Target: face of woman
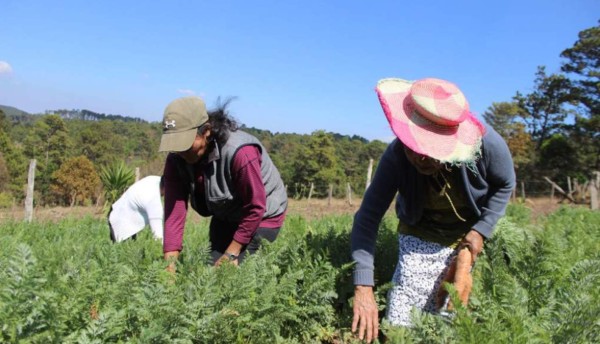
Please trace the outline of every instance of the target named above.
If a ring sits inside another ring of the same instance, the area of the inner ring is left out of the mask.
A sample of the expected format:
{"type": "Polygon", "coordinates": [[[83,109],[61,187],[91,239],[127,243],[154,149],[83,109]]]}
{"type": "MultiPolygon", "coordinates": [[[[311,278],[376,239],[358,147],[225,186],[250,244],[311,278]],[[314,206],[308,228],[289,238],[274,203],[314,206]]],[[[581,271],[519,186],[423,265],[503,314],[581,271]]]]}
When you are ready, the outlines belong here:
{"type": "Polygon", "coordinates": [[[410,163],[416,168],[419,173],[426,175],[431,175],[438,171],[442,168],[443,164],[436,160],[421,154],[415,152],[404,146],[404,151],[410,163]]]}
{"type": "Polygon", "coordinates": [[[197,134],[194,141],[192,145],[188,150],[181,152],[176,152],[176,154],[183,158],[188,164],[193,164],[197,162],[206,154],[209,143],[210,130],[206,130],[202,135],[197,134]]]}

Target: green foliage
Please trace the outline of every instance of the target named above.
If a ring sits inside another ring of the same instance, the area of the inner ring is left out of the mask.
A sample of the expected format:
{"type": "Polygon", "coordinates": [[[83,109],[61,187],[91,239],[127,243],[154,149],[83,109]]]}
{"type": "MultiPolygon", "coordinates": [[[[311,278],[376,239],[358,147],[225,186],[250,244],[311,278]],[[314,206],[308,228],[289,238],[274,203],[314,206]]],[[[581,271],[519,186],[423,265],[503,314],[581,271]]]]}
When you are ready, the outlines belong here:
{"type": "Polygon", "coordinates": [[[532,218],[531,216],[532,211],[521,203],[509,203],[506,209],[506,216],[517,226],[526,226],[530,223],[532,218]]]}
{"type": "Polygon", "coordinates": [[[28,225],[13,223],[0,226],[0,240],[4,248],[0,255],[0,301],[0,319],[3,342],[15,342],[19,340],[44,340],[52,342],[142,342],[263,343],[267,342],[298,343],[329,341],[334,335],[335,312],[330,303],[335,297],[335,269],[323,256],[311,250],[306,243],[282,239],[248,259],[239,269],[232,266],[212,267],[207,265],[206,226],[192,226],[186,234],[186,247],[174,281],[164,269],[161,244],[144,232],[135,240],[116,245],[108,241],[108,230],[105,222],[89,219],[66,220],[56,225],[34,224],[28,225]]]}
{"type": "Polygon", "coordinates": [[[345,136],[320,130],[314,132],[310,135],[279,133],[273,134],[269,131],[243,127],[242,129],[256,136],[267,149],[272,159],[279,171],[285,184],[288,185],[288,196],[295,198],[308,197],[311,182],[314,184],[313,197],[324,197],[328,195],[329,184],[333,184],[333,194],[336,198],[345,196],[346,190],[346,182],[350,183],[354,194],[362,195],[366,185],[366,178],[369,160],[373,158],[376,164],[388,145],[380,141],[369,141],[357,136],[345,136]]]}
{"type": "MultiPolygon", "coordinates": [[[[92,162],[97,170],[113,166],[115,161],[122,161],[129,166],[141,167],[142,175],[161,174],[164,166],[165,155],[156,152],[162,131],[159,123],[149,123],[135,119],[128,120],[124,117],[98,114],[85,110],[58,110],[52,115],[32,115],[7,118],[4,123],[0,117],[0,127],[11,129],[4,135],[0,131],[0,143],[10,178],[9,190],[19,201],[26,178],[26,158],[37,158],[36,191],[36,201],[38,205],[55,204],[63,201],[54,199],[50,189],[53,174],[68,158],[84,155],[92,162]],[[27,147],[23,153],[21,147],[27,147]]],[[[365,188],[367,167],[370,158],[377,162],[388,144],[378,141],[367,142],[364,138],[317,131],[310,135],[277,133],[251,128],[242,128],[261,140],[281,174],[291,197],[307,197],[311,182],[315,185],[313,197],[324,197],[328,195],[329,184],[333,185],[334,197],[345,197],[347,181],[351,186],[354,194],[361,195],[365,188]]]]}
{"type": "Polygon", "coordinates": [[[100,179],[92,163],[84,156],[68,159],[53,175],[53,182],[51,189],[57,200],[61,201],[72,206],[76,204],[84,204],[85,202],[97,197],[98,189],[100,185],[100,179]]]}
{"type": "Polygon", "coordinates": [[[12,206],[13,204],[13,198],[10,193],[4,192],[0,192],[0,208],[8,208],[12,206]]]}
{"type": "Polygon", "coordinates": [[[308,142],[297,150],[293,165],[294,174],[293,179],[296,184],[305,185],[312,183],[317,185],[314,195],[323,197],[326,196],[330,184],[340,185],[346,180],[343,176],[343,172],[340,167],[340,163],[335,153],[335,148],[332,135],[322,131],[315,131],[309,138],[308,142]]]}
{"type": "Polygon", "coordinates": [[[580,175],[583,171],[578,163],[578,151],[575,145],[566,136],[559,134],[554,134],[543,143],[540,150],[539,161],[539,169],[547,175],[557,176],[558,175],[566,175],[576,177],[583,177],[585,181],[587,174],[580,175]]]}
{"type": "Polygon", "coordinates": [[[71,142],[67,128],[64,121],[58,115],[45,115],[36,118],[32,124],[27,126],[30,128],[27,134],[24,138],[24,153],[28,159],[36,159],[36,172],[35,187],[36,191],[40,197],[36,200],[38,204],[54,204],[53,194],[50,189],[52,182],[52,176],[66,160],[69,156],[67,155],[70,150],[71,142]]]}
{"type": "Polygon", "coordinates": [[[461,307],[450,318],[414,313],[415,325],[409,329],[384,326],[384,332],[390,341],[396,343],[479,343],[483,342],[498,343],[591,343],[600,341],[600,292],[597,286],[600,281],[599,236],[600,213],[582,209],[569,209],[565,208],[549,217],[540,228],[518,226],[505,217],[498,225],[494,238],[487,243],[483,256],[478,259],[474,271],[474,286],[469,309],[461,307]]]}
{"type": "Polygon", "coordinates": [[[7,191],[8,187],[8,183],[10,179],[10,177],[6,163],[2,153],[0,151],[0,192],[7,191]]]}
{"type": "Polygon", "coordinates": [[[32,116],[29,113],[13,107],[4,105],[0,105],[0,112],[4,113],[8,118],[16,118],[32,116]]]}
{"type": "Polygon", "coordinates": [[[26,160],[20,148],[13,143],[10,135],[11,127],[9,121],[3,111],[0,108],[0,191],[8,192],[19,200],[23,198],[23,188],[25,184],[26,176],[26,160]]]}
{"type": "Polygon", "coordinates": [[[561,67],[563,73],[547,73],[545,67],[539,66],[535,76],[533,90],[526,94],[517,91],[511,102],[494,102],[484,114],[485,120],[496,129],[507,142],[512,153],[519,178],[530,178],[542,172],[552,178],[567,174],[589,177],[592,172],[600,169],[600,86],[600,26],[596,26],[580,31],[575,44],[561,53],[564,60],[561,67]],[[563,137],[566,144],[556,141],[557,136],[563,137]],[[561,162],[568,170],[559,167],[553,162],[561,162]]]}
{"type": "Polygon", "coordinates": [[[541,66],[538,68],[534,82],[534,91],[524,96],[519,92],[514,96],[514,100],[523,111],[525,115],[522,118],[529,128],[537,152],[550,136],[564,128],[564,121],[569,112],[565,109],[565,103],[569,101],[569,94],[571,85],[571,81],[563,75],[558,74],[546,75],[545,67],[541,66]]]}
{"type": "Polygon", "coordinates": [[[118,162],[102,169],[100,173],[100,179],[103,185],[105,202],[106,205],[112,205],[127,189],[130,186],[135,182],[135,174],[134,170],[130,168],[123,162],[118,162]]]}
{"type": "Polygon", "coordinates": [[[495,102],[484,112],[483,116],[487,123],[493,127],[503,138],[506,142],[512,154],[513,161],[518,172],[530,166],[534,156],[534,148],[531,136],[527,131],[522,119],[527,116],[527,112],[514,101],[512,102],[495,102]]]}
{"type": "Polygon", "coordinates": [[[569,133],[578,148],[580,159],[579,164],[586,174],[600,169],[600,49],[600,25],[582,31],[578,34],[578,39],[572,47],[565,50],[560,55],[567,60],[563,61],[562,70],[572,77],[573,83],[571,90],[571,100],[577,107],[576,117],[574,125],[569,126],[569,133]]]}
{"type": "MultiPolygon", "coordinates": [[[[161,243],[153,240],[150,231],[141,232],[137,240],[114,244],[109,241],[107,223],[92,218],[68,219],[56,223],[0,223],[0,342],[102,343],[106,342],[299,343],[357,343],[350,333],[352,287],[349,241],[352,216],[330,217],[310,222],[298,216],[289,216],[279,238],[237,268],[225,265],[217,269],[208,265],[207,221],[188,225],[184,239],[185,246],[175,280],[165,271],[161,243]]],[[[393,327],[382,321],[383,334],[390,343],[590,343],[600,341],[600,290],[596,287],[600,281],[600,213],[582,209],[563,208],[534,227],[528,224],[528,213],[521,205],[508,209],[509,217],[502,219],[474,268],[474,287],[469,308],[458,305],[457,311],[447,316],[414,313],[414,326],[410,328],[393,327]]],[[[390,216],[382,222],[376,250],[376,290],[383,317],[385,297],[397,258],[397,220],[390,216]]]]}

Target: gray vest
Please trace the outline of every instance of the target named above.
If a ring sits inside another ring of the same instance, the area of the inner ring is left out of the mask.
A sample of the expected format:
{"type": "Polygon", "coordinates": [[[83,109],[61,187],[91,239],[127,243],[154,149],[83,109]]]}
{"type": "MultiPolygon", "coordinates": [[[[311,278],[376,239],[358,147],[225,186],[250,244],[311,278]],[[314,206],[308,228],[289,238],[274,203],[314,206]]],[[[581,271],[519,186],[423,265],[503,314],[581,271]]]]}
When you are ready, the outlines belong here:
{"type": "MultiPolygon", "coordinates": [[[[267,218],[282,214],[287,209],[287,196],[283,182],[277,169],[274,165],[263,145],[253,136],[242,131],[238,130],[230,133],[229,139],[223,147],[215,146],[208,158],[208,164],[204,171],[204,182],[206,202],[209,212],[220,219],[235,222],[241,220],[242,204],[236,196],[235,191],[232,187],[231,167],[236,152],[241,148],[248,145],[254,145],[258,147],[261,153],[261,173],[266,195],[266,211],[262,218],[267,218]]],[[[198,211],[196,204],[192,166],[186,164],[187,172],[192,175],[191,188],[191,206],[198,211]]]]}

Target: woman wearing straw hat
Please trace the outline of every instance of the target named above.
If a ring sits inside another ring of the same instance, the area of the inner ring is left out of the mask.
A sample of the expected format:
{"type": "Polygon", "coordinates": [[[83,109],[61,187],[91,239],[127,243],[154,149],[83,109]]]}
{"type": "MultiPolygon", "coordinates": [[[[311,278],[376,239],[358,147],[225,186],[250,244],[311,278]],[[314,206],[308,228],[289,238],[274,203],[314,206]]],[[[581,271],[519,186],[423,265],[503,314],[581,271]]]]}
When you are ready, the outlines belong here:
{"type": "Polygon", "coordinates": [[[386,317],[392,325],[410,326],[410,315],[413,308],[432,313],[439,312],[437,296],[448,268],[460,248],[468,248],[474,260],[481,251],[484,239],[490,237],[497,222],[503,214],[515,184],[515,176],[511,155],[505,142],[492,128],[483,126],[469,110],[468,102],[456,85],[444,80],[429,78],[411,82],[400,79],[384,79],[379,82],[376,89],[383,110],[397,139],[390,144],[381,159],[375,175],[355,216],[351,237],[353,258],[356,263],[354,274],[355,293],[353,331],[358,329],[360,338],[371,342],[378,334],[378,312],[373,293],[374,277],[374,250],[379,223],[396,195],[396,212],[399,219],[399,258],[393,280],[393,286],[388,295],[386,317]]]}
{"type": "Polygon", "coordinates": [[[213,111],[207,112],[204,101],[198,97],[184,97],[175,100],[166,107],[163,118],[163,131],[159,151],[170,152],[166,160],[164,171],[165,198],[164,203],[165,216],[163,250],[165,259],[170,261],[169,270],[174,272],[174,263],[183,248],[182,242],[189,200],[193,209],[203,216],[211,216],[209,235],[213,264],[218,265],[227,260],[236,265],[243,260],[247,253],[253,254],[260,246],[261,240],[275,240],[284,221],[287,204],[287,195],[279,173],[262,144],[253,136],[238,129],[236,122],[227,114],[227,103],[213,111]]]}

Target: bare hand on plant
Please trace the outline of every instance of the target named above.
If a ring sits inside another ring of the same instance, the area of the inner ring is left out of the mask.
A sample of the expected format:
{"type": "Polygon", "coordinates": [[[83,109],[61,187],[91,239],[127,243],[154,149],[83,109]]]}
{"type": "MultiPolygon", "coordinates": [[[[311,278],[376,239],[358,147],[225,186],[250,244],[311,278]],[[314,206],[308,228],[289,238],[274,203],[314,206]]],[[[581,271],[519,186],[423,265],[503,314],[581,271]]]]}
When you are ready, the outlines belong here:
{"type": "Polygon", "coordinates": [[[481,252],[483,248],[483,236],[478,232],[474,230],[470,230],[467,234],[463,239],[461,245],[463,247],[467,247],[472,255],[473,263],[477,257],[481,252]]]}
{"type": "Polygon", "coordinates": [[[374,295],[372,286],[355,286],[355,295],[353,305],[353,310],[354,314],[352,326],[352,331],[354,334],[358,328],[358,336],[360,340],[366,339],[367,344],[378,337],[379,327],[378,310],[374,295]]]}

